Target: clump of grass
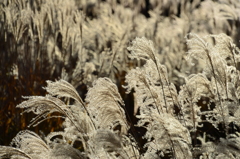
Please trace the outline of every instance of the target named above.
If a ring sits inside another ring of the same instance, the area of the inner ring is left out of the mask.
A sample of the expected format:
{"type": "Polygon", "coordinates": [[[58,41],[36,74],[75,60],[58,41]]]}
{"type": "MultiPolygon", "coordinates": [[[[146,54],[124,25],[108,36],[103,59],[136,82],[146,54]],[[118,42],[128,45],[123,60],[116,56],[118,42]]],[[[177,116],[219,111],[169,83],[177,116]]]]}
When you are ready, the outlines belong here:
{"type": "Polygon", "coordinates": [[[32,112],[37,115],[32,121],[30,125],[35,126],[48,119],[60,117],[64,119],[64,127],[63,131],[50,133],[42,139],[36,134],[30,131],[24,131],[19,133],[12,141],[12,147],[1,146],[0,156],[5,157],[40,158],[47,157],[94,158],[98,157],[102,158],[157,158],[161,157],[174,158],[194,158],[210,156],[214,158],[222,156],[229,158],[240,155],[237,149],[240,147],[239,142],[234,142],[239,140],[239,110],[238,103],[239,99],[238,94],[239,86],[238,71],[233,64],[239,61],[238,49],[234,47],[222,49],[222,46],[234,46],[230,38],[222,34],[218,35],[213,35],[202,38],[194,34],[190,34],[187,38],[188,52],[189,62],[193,59],[197,60],[203,60],[205,67],[202,73],[192,74],[185,79],[185,83],[181,86],[180,91],[176,91],[175,85],[169,82],[166,67],[160,64],[159,60],[156,56],[152,42],[144,38],[137,38],[133,41],[132,46],[128,48],[131,52],[129,56],[139,59],[143,58],[146,62],[144,65],[133,69],[127,73],[125,86],[127,93],[134,91],[136,95],[134,107],[139,111],[136,113],[137,123],[134,127],[133,121],[128,118],[129,114],[116,85],[108,78],[98,78],[88,90],[85,103],[71,84],[64,80],[60,80],[55,82],[47,81],[47,85],[46,90],[49,94],[45,96],[28,97],[28,100],[23,102],[16,107],[20,108],[24,108],[27,113],[32,112]],[[140,132],[138,128],[142,128],[146,131],[140,138],[146,139],[144,143],[139,143],[138,139],[140,132]],[[213,129],[215,133],[210,132],[205,129],[213,129]],[[216,43],[212,43],[207,38],[213,39],[216,43]],[[56,116],[56,112],[60,114],[56,116]],[[32,142],[34,145],[30,146],[32,142]]]}

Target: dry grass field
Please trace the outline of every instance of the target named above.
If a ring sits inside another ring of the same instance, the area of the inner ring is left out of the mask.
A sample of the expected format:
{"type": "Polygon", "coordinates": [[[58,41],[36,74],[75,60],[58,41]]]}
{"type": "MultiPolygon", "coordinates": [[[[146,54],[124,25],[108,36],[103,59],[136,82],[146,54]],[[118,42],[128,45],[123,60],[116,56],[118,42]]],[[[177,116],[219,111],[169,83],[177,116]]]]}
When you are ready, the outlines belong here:
{"type": "Polygon", "coordinates": [[[0,158],[21,159],[55,158],[68,159],[105,159],[109,158],[136,159],[240,159],[240,40],[240,0],[234,0],[58,0],[1,0],[0,5],[0,158]]]}

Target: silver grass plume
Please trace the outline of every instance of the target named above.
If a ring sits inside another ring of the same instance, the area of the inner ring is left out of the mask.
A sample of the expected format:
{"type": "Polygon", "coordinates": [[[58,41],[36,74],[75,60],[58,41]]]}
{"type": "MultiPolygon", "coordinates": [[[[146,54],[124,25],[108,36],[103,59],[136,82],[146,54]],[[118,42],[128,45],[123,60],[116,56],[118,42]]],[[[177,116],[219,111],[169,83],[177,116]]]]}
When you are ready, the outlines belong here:
{"type": "Polygon", "coordinates": [[[146,60],[150,59],[154,61],[155,62],[156,62],[156,58],[155,51],[153,44],[154,43],[150,40],[148,40],[144,37],[140,38],[137,37],[133,42],[132,40],[132,46],[127,48],[132,53],[128,56],[133,59],[135,58],[138,59],[146,60]]]}
{"type": "Polygon", "coordinates": [[[67,156],[79,156],[83,157],[87,154],[84,153],[87,152],[89,147],[88,146],[87,141],[89,136],[82,133],[77,132],[72,128],[68,128],[68,130],[64,129],[64,131],[56,132],[52,132],[48,134],[45,138],[46,143],[51,147],[51,150],[49,154],[50,158],[63,156],[63,158],[67,156]],[[80,153],[80,151],[74,147],[74,143],[77,143],[75,142],[80,142],[84,150],[85,151],[80,153]],[[60,150],[61,148],[61,152],[60,150]]]}
{"type": "MultiPolygon", "coordinates": [[[[92,123],[92,126],[96,127],[95,126],[92,120],[88,111],[85,106],[85,104],[74,87],[69,83],[66,81],[61,79],[61,80],[55,82],[49,81],[47,81],[47,87],[45,88],[48,93],[53,96],[57,96],[58,98],[63,97],[71,98],[75,100],[75,105],[79,106],[79,107],[84,109],[84,110],[87,115],[87,116],[83,114],[84,116],[89,118],[92,123]]],[[[72,107],[71,109],[73,109],[72,107]]],[[[77,118],[76,116],[75,118],[77,118]]]]}
{"type": "Polygon", "coordinates": [[[90,145],[93,145],[95,150],[97,151],[102,149],[103,148],[106,152],[121,151],[122,148],[121,141],[120,137],[112,131],[111,130],[103,129],[98,129],[94,135],[92,137],[90,141],[94,143],[90,145]]]}
{"type": "MultiPolygon", "coordinates": [[[[129,56],[130,58],[135,59],[133,58],[146,60],[151,59],[154,63],[155,64],[158,71],[159,78],[162,88],[163,93],[165,99],[165,94],[164,92],[163,85],[164,80],[167,82],[167,77],[164,78],[166,79],[161,79],[161,75],[163,71],[160,69],[159,68],[157,61],[155,50],[153,44],[154,43],[150,40],[148,40],[144,37],[140,38],[137,37],[133,42],[132,40],[132,46],[127,48],[131,53],[129,56]]],[[[164,98],[165,104],[167,107],[167,102],[164,98]]]]}
{"type": "Polygon", "coordinates": [[[190,150],[191,140],[189,131],[176,119],[171,115],[166,113],[160,115],[156,112],[152,112],[151,116],[150,116],[146,114],[143,114],[136,116],[140,119],[137,126],[144,127],[148,130],[146,131],[145,137],[148,141],[145,145],[146,148],[147,146],[147,152],[143,155],[146,156],[156,156],[157,152],[161,152],[165,153],[168,151],[172,152],[173,158],[179,158],[192,159],[192,154],[190,150]]]}
{"type": "Polygon", "coordinates": [[[77,124],[76,126],[76,121],[74,121],[75,118],[70,107],[66,105],[59,99],[48,95],[44,97],[40,96],[36,96],[28,97],[28,100],[21,103],[22,104],[17,105],[17,108],[25,108],[24,112],[22,113],[28,112],[32,112],[38,116],[36,117],[31,120],[31,124],[29,126],[33,125],[34,126],[35,126],[44,121],[50,118],[55,117],[61,117],[66,118],[62,116],[48,116],[51,114],[55,112],[61,113],[62,114],[68,118],[71,122],[77,129],[79,132],[83,132],[82,128],[80,128],[77,124]]]}
{"type": "Polygon", "coordinates": [[[153,61],[156,66],[157,72],[159,76],[160,84],[163,86],[165,82],[168,83],[168,80],[166,74],[165,74],[166,72],[162,67],[156,55],[156,52],[154,48],[153,43],[151,40],[147,40],[145,37],[139,38],[137,37],[136,39],[132,41],[132,46],[127,48],[130,52],[129,56],[132,60],[133,59],[135,58],[139,60],[140,59],[145,60],[145,61],[150,59],[151,60],[153,61]]]}
{"type": "MultiPolygon", "coordinates": [[[[173,113],[174,109],[174,105],[178,105],[177,100],[177,92],[175,87],[172,83],[168,85],[166,81],[163,87],[161,87],[159,76],[156,72],[157,72],[157,70],[156,66],[152,60],[147,60],[145,65],[141,68],[136,68],[131,70],[126,76],[126,80],[127,86],[122,86],[127,89],[127,93],[129,93],[133,88],[136,93],[137,101],[137,106],[139,107],[143,106],[144,107],[151,105],[152,105],[156,108],[159,113],[167,112],[169,113],[173,113]],[[167,106],[165,102],[169,103],[168,104],[168,108],[167,106]],[[163,88],[163,92],[161,88],[163,88]]],[[[167,76],[167,71],[164,65],[159,65],[163,71],[162,75],[161,73],[161,79],[162,77],[163,76],[167,76]]]]}
{"type": "Polygon", "coordinates": [[[195,59],[202,60],[207,66],[204,70],[206,74],[209,74],[214,77],[216,87],[219,99],[221,97],[220,96],[218,88],[219,83],[223,90],[224,88],[225,96],[228,96],[227,87],[227,65],[226,58],[231,56],[231,60],[233,55],[229,49],[230,46],[223,49],[223,46],[230,45],[229,39],[225,36],[222,36],[225,34],[215,35],[209,35],[202,38],[195,34],[190,33],[187,37],[188,55],[188,59],[195,59]],[[216,43],[217,44],[213,44],[212,40],[216,43]]]}
{"type": "Polygon", "coordinates": [[[89,117],[76,105],[66,105],[64,102],[57,98],[53,97],[49,95],[44,96],[46,97],[38,96],[28,97],[27,96],[28,100],[21,103],[21,104],[17,105],[17,108],[23,108],[25,109],[23,113],[28,112],[32,112],[37,115],[36,117],[31,120],[31,124],[28,126],[35,126],[48,119],[53,118],[59,117],[65,119],[65,123],[67,123],[68,129],[74,127],[74,129],[78,132],[84,133],[88,133],[90,130],[94,129],[94,126],[92,122],[89,117]],[[57,112],[63,114],[61,115],[50,115],[57,112]],[[90,119],[86,119],[82,119],[87,117],[88,118],[90,119]]]}
{"type": "Polygon", "coordinates": [[[9,5],[6,7],[1,8],[1,9],[6,16],[6,21],[8,28],[8,30],[12,32],[17,43],[18,42],[22,39],[24,33],[30,30],[29,28],[30,26],[31,21],[32,9],[31,11],[28,7],[21,5],[9,5]]]}
{"type": "Polygon", "coordinates": [[[61,80],[56,82],[56,83],[48,81],[48,85],[46,88],[51,95],[47,95],[44,97],[39,96],[33,97],[28,97],[28,100],[23,102],[16,107],[21,108],[25,108],[24,112],[32,112],[38,116],[32,119],[30,126],[32,125],[35,126],[44,121],[51,118],[56,117],[60,117],[65,119],[63,126],[65,126],[63,137],[68,141],[70,141],[73,143],[78,140],[82,143],[84,148],[87,148],[86,141],[87,143],[88,137],[85,135],[95,129],[93,122],[88,114],[86,109],[82,109],[86,107],[81,104],[84,104],[74,88],[70,84],[65,81],[61,80]],[[63,101],[58,98],[51,96],[52,95],[59,97],[68,97],[76,100],[75,105],[66,105],[63,101]],[[51,115],[56,112],[62,115],[51,115]]]}
{"type": "Polygon", "coordinates": [[[33,159],[33,158],[21,150],[17,148],[6,146],[0,146],[0,158],[4,158],[19,159],[33,159]]]}
{"type": "Polygon", "coordinates": [[[45,88],[47,92],[53,96],[62,97],[66,97],[71,98],[75,100],[79,103],[84,107],[84,103],[79,95],[75,89],[71,84],[64,80],[60,80],[55,82],[49,81],[47,81],[47,87],[45,88]]]}
{"type": "MultiPolygon", "coordinates": [[[[206,36],[202,38],[195,34],[190,33],[185,37],[187,38],[188,54],[188,59],[196,59],[201,60],[205,63],[207,67],[206,72],[210,72],[210,74],[213,78],[214,83],[216,91],[216,102],[219,114],[221,114],[222,121],[224,125],[224,127],[226,127],[225,122],[226,124],[226,121],[224,113],[224,107],[222,102],[222,98],[223,98],[220,93],[221,90],[219,90],[219,84],[224,86],[225,85],[226,86],[226,80],[227,74],[226,76],[227,65],[225,59],[222,58],[219,53],[217,49],[211,43],[211,41],[209,41],[209,36],[206,36]]],[[[226,92],[226,96],[228,96],[226,87],[222,89],[226,92]]]]}
{"type": "Polygon", "coordinates": [[[66,144],[55,144],[49,156],[49,158],[54,159],[67,159],[65,158],[74,159],[87,159],[86,155],[85,154],[81,154],[81,152],[70,145],[66,144]]]}
{"type": "Polygon", "coordinates": [[[216,108],[211,112],[207,112],[209,117],[213,116],[218,120],[214,121],[209,118],[206,119],[211,122],[216,128],[220,121],[223,122],[223,127],[226,128],[231,121],[231,118],[229,118],[229,108],[233,107],[233,103],[229,104],[229,100],[233,100],[235,103],[239,103],[236,92],[239,84],[239,78],[236,78],[236,75],[239,74],[236,68],[236,64],[239,60],[239,56],[238,54],[239,50],[233,43],[230,37],[229,37],[224,34],[214,35],[210,35],[203,37],[199,37],[198,35],[190,33],[187,37],[188,55],[188,59],[192,59],[199,60],[204,62],[206,66],[205,67],[204,72],[210,79],[211,77],[212,92],[216,106],[216,108]]]}
{"type": "Polygon", "coordinates": [[[197,127],[201,127],[200,123],[202,122],[201,117],[201,113],[200,109],[201,107],[197,105],[197,103],[201,98],[202,97],[209,97],[212,101],[214,97],[213,90],[211,83],[204,74],[192,74],[192,75],[186,78],[186,84],[181,87],[181,91],[179,92],[178,99],[183,111],[183,117],[187,127],[188,127],[190,131],[197,131],[197,127]]]}
{"type": "Polygon", "coordinates": [[[10,145],[13,146],[17,146],[15,147],[21,150],[33,158],[46,158],[48,157],[51,150],[51,149],[36,133],[26,130],[24,131],[20,131],[15,138],[14,137],[10,145]]]}
{"type": "Polygon", "coordinates": [[[206,141],[206,134],[203,135],[203,137],[198,137],[198,139],[201,143],[201,149],[195,149],[194,154],[195,156],[199,156],[204,159],[212,158],[216,158],[233,159],[238,159],[238,158],[240,155],[240,140],[239,133],[235,133],[237,134],[230,134],[225,138],[220,138],[220,141],[217,143],[206,141]]]}
{"type": "Polygon", "coordinates": [[[40,159],[44,158],[49,159],[47,158],[55,159],[78,158],[82,159],[86,158],[85,155],[78,150],[73,147],[72,146],[65,143],[55,143],[53,142],[49,143],[45,143],[38,135],[33,132],[26,130],[27,131],[22,131],[18,133],[16,137],[12,140],[11,144],[9,144],[13,147],[8,147],[0,146],[0,158],[4,158],[19,159],[27,159],[25,158],[32,159],[40,159]],[[17,148],[12,148],[15,146],[17,148]]]}
{"type": "MultiPolygon", "coordinates": [[[[155,65],[156,71],[158,75],[159,80],[164,101],[166,108],[167,110],[168,108],[168,103],[166,97],[168,96],[164,87],[164,85],[168,87],[167,90],[169,91],[170,95],[169,97],[172,98],[172,101],[176,100],[175,101],[177,104],[177,101],[173,94],[172,94],[170,86],[166,72],[167,72],[165,67],[162,65],[160,63],[156,55],[156,52],[154,48],[153,43],[151,40],[147,40],[145,37],[139,38],[137,37],[136,39],[132,41],[132,46],[127,48],[130,52],[130,53],[129,57],[133,59],[133,58],[145,60],[149,60],[153,61],[154,65],[155,65]]],[[[178,103],[177,105],[179,105],[178,103]]]]}
{"type": "Polygon", "coordinates": [[[163,103],[157,101],[158,97],[158,95],[156,91],[156,89],[154,89],[154,85],[151,82],[151,77],[146,74],[144,73],[146,73],[143,69],[137,68],[136,69],[132,69],[126,76],[126,82],[128,85],[123,87],[127,89],[127,93],[131,93],[130,92],[134,87],[134,89],[136,93],[136,97],[137,107],[147,107],[151,104],[157,109],[158,113],[161,113],[166,110],[163,108],[165,107],[163,103]]]}
{"type": "Polygon", "coordinates": [[[97,128],[109,128],[113,130],[116,129],[117,131],[118,129],[120,134],[124,134],[126,133],[128,129],[128,125],[126,119],[125,113],[123,108],[124,104],[122,99],[115,84],[108,78],[99,78],[93,83],[93,87],[88,89],[89,90],[86,97],[86,102],[88,102],[88,104],[87,108],[91,113],[91,115],[95,124],[97,128]]]}
{"type": "MultiPolygon", "coordinates": [[[[228,98],[227,99],[231,98],[230,87],[231,84],[236,82],[238,83],[239,82],[239,78],[234,78],[236,77],[232,76],[236,71],[235,71],[237,68],[237,64],[239,61],[239,49],[236,47],[231,38],[224,34],[221,34],[217,35],[210,35],[210,36],[214,41],[214,52],[218,53],[219,55],[217,58],[216,63],[217,67],[216,70],[217,80],[222,88],[218,88],[220,89],[224,89],[226,91],[221,92],[221,97],[224,99],[228,98]]],[[[239,76],[239,72],[237,71],[237,76],[239,76]]]]}
{"type": "Polygon", "coordinates": [[[138,150],[134,147],[134,143],[131,143],[130,139],[126,136],[124,135],[120,137],[114,131],[105,129],[98,129],[96,132],[91,138],[89,142],[92,147],[92,151],[95,151],[91,153],[93,158],[99,157],[97,158],[103,158],[109,156],[111,156],[111,158],[120,158],[125,159],[134,158],[138,158],[139,154],[138,150]]]}
{"type": "MultiPolygon", "coordinates": [[[[72,119],[72,114],[70,109],[69,108],[64,102],[57,98],[48,95],[44,97],[40,96],[36,96],[28,97],[27,96],[28,100],[23,102],[18,105],[17,104],[17,108],[23,108],[25,109],[23,113],[27,113],[32,112],[38,116],[36,117],[31,120],[31,124],[29,126],[33,125],[35,126],[39,124],[41,122],[50,118],[49,115],[55,112],[57,112],[65,115],[71,119],[72,119]]],[[[59,117],[58,115],[57,117],[59,117]]]]}

